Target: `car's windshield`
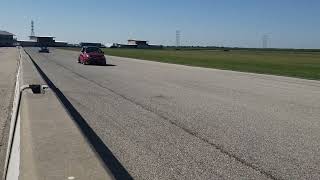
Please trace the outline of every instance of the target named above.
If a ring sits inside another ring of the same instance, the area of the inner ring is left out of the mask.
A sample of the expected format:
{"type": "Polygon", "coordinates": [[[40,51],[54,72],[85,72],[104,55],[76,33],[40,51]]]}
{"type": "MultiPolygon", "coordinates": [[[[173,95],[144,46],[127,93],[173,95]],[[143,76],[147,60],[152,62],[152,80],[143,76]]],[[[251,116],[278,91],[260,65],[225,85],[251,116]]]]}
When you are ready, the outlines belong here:
{"type": "Polygon", "coordinates": [[[101,50],[99,48],[95,47],[89,47],[87,48],[86,49],[87,54],[88,53],[95,52],[101,53],[101,50]]]}

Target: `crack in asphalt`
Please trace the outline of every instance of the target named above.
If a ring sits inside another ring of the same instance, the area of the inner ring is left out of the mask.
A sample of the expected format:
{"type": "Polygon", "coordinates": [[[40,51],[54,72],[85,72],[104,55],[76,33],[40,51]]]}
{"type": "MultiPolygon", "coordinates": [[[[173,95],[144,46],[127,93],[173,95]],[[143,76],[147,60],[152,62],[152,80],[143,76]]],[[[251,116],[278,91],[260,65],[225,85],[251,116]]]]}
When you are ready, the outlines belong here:
{"type": "MultiPolygon", "coordinates": [[[[227,150],[222,146],[218,144],[211,142],[203,137],[199,136],[198,133],[191,130],[185,127],[184,127],[180,124],[171,120],[167,117],[156,111],[158,110],[151,108],[128,97],[124,95],[119,93],[114,90],[104,86],[95,81],[84,76],[61,64],[53,61],[49,61],[59,66],[84,79],[95,84],[96,85],[113,93],[134,104],[146,110],[167,121],[173,125],[181,129],[185,132],[197,138],[210,145],[229,157],[234,159],[244,165],[251,168],[256,171],[262,174],[271,179],[276,180],[282,180],[282,178],[277,177],[270,172],[263,169],[252,163],[248,162],[244,159],[232,153],[227,150]]],[[[48,59],[47,57],[44,58],[48,59]]]]}

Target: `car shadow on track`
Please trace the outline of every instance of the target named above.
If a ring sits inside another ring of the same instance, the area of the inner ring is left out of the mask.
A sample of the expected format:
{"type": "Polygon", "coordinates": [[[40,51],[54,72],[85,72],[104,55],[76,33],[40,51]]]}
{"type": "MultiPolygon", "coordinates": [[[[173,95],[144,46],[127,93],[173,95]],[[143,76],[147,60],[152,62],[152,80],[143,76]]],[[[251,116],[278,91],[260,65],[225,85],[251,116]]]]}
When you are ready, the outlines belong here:
{"type": "Polygon", "coordinates": [[[110,66],[111,67],[116,66],[118,65],[110,64],[105,64],[101,65],[97,64],[89,64],[89,66],[110,66]]]}

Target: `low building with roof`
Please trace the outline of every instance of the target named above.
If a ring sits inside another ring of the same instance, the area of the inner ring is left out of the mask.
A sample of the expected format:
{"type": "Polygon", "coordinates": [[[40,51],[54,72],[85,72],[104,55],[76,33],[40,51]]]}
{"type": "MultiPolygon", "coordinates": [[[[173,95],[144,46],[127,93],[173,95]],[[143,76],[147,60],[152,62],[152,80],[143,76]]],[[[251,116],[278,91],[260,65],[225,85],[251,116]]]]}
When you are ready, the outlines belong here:
{"type": "Polygon", "coordinates": [[[14,35],[15,37],[15,35],[9,32],[0,30],[0,47],[10,47],[14,46],[15,42],[14,35]]]}
{"type": "Polygon", "coordinates": [[[133,45],[138,47],[136,48],[144,48],[149,46],[148,41],[143,40],[139,40],[129,39],[128,41],[128,45],[133,45]]]}
{"type": "Polygon", "coordinates": [[[19,40],[18,43],[19,44],[24,47],[29,47],[27,46],[36,47],[44,46],[48,47],[47,46],[51,47],[55,46],[55,42],[54,38],[56,37],[48,36],[29,36],[30,40],[19,40]]]}
{"type": "Polygon", "coordinates": [[[38,45],[41,46],[55,46],[55,42],[54,38],[56,37],[48,36],[38,36],[36,37],[38,45]]]}
{"type": "Polygon", "coordinates": [[[129,48],[146,49],[161,49],[164,47],[161,45],[151,45],[147,42],[149,41],[143,40],[139,40],[129,39],[127,44],[119,44],[115,43],[110,47],[113,48],[129,48]]]}
{"type": "Polygon", "coordinates": [[[104,44],[95,42],[82,42],[79,44],[81,47],[88,46],[95,46],[101,48],[105,48],[106,46],[104,44]]]}
{"type": "Polygon", "coordinates": [[[34,47],[66,47],[70,45],[66,42],[62,41],[57,41],[56,42],[55,37],[51,36],[29,36],[30,40],[21,40],[17,42],[22,46],[27,47],[29,46],[34,47]]]}
{"type": "Polygon", "coordinates": [[[38,46],[37,43],[37,41],[35,40],[19,40],[17,41],[18,45],[19,45],[23,47],[34,47],[38,46]]]}
{"type": "Polygon", "coordinates": [[[61,41],[55,41],[55,45],[53,46],[58,47],[65,47],[72,46],[67,43],[69,42],[61,41]]]}

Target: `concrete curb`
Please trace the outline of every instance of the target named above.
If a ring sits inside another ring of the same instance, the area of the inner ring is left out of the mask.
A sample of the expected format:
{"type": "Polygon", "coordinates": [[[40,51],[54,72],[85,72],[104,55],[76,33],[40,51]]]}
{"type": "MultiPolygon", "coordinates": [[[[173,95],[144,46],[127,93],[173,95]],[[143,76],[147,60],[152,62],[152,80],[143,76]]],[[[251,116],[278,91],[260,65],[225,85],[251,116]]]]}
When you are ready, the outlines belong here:
{"type": "Polygon", "coordinates": [[[9,135],[6,154],[5,162],[4,171],[2,179],[4,179],[6,178],[9,164],[10,156],[13,140],[15,128],[14,126],[16,122],[15,122],[17,114],[18,114],[18,103],[20,88],[20,83],[21,65],[21,51],[19,47],[19,54],[18,69],[16,79],[14,96],[11,114],[10,126],[9,131],[9,135]]]}

